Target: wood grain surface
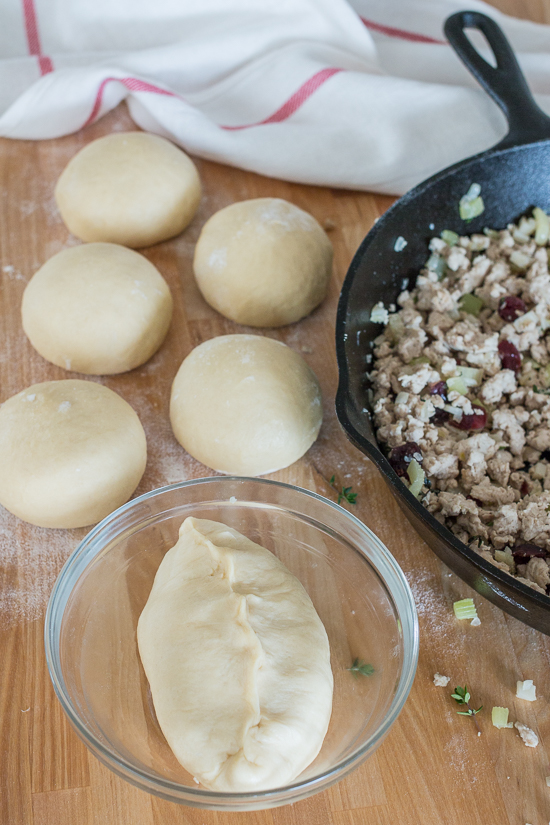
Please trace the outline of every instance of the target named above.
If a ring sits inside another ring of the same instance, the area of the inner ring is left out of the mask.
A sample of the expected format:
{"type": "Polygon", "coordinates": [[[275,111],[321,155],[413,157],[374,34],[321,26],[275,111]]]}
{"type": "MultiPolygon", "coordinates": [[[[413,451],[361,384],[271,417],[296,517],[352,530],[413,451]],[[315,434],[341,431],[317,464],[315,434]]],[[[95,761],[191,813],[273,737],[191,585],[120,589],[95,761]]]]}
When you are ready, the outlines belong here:
{"type": "MultiPolygon", "coordinates": [[[[333,412],[337,375],[334,347],[334,321],[339,289],[353,253],[377,217],[390,205],[392,198],[283,183],[209,162],[197,161],[206,194],[191,226],[178,238],[143,251],[168,280],[175,299],[174,320],[164,345],[147,365],[128,374],[96,379],[121,394],[138,412],[148,435],[149,462],[137,494],[174,482],[213,474],[186,454],[173,438],[168,421],[169,389],[180,362],[195,345],[216,335],[247,330],[228,321],[206,306],[194,283],[191,264],[194,245],[204,221],[214,212],[233,201],[262,196],[284,197],[311,212],[323,224],[330,221],[336,261],[329,296],[319,309],[296,325],[264,333],[283,341],[301,353],[319,377],[323,390],[325,419],[318,441],[300,462],[271,476],[337,498],[328,481],[334,473],[339,486],[352,486],[357,495],[356,506],[348,505],[386,544],[406,573],[417,603],[421,634],[420,660],[414,686],[402,714],[379,750],[356,772],[326,792],[292,806],[256,813],[224,814],[182,807],[151,796],[118,779],[89,753],[69,725],[54,694],[44,657],[43,630],[47,599],[60,568],[87,530],[47,530],[29,526],[2,510],[0,514],[0,649],[3,655],[0,682],[0,825],[313,825],[456,825],[546,825],[550,820],[549,759],[545,745],[550,744],[550,639],[509,617],[470,590],[437,559],[407,523],[373,465],[346,441],[333,412]],[[512,716],[537,731],[541,741],[537,749],[526,748],[515,730],[496,730],[490,720],[492,705],[508,706],[512,716]],[[467,682],[477,703],[485,707],[478,717],[483,734],[478,737],[472,720],[457,715],[450,689],[467,682]],[[474,595],[482,626],[474,628],[453,618],[452,601],[474,595]],[[534,679],[539,699],[533,704],[515,698],[516,679],[534,679]],[[437,671],[452,678],[448,688],[434,687],[433,675],[437,671]]],[[[32,349],[21,328],[20,307],[24,287],[36,269],[52,255],[77,241],[64,227],[53,201],[53,184],[70,158],[86,143],[109,132],[135,128],[123,105],[80,133],[62,139],[40,142],[0,140],[0,402],[32,383],[75,376],[49,364],[32,349]]],[[[544,22],[550,22],[550,0],[500,0],[501,10],[544,22]]]]}

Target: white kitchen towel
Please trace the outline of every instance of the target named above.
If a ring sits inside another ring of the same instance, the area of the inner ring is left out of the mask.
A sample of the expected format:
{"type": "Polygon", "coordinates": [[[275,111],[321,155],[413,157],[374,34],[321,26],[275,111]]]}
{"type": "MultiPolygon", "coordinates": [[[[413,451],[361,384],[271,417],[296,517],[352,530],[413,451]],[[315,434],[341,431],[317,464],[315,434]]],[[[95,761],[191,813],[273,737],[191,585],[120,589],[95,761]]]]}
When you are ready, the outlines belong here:
{"type": "Polygon", "coordinates": [[[550,27],[513,19],[476,0],[203,0],[3,0],[0,9],[0,135],[12,138],[46,139],[74,132],[105,114],[125,98],[137,126],[171,138],[190,153],[286,180],[399,194],[443,167],[495,144],[506,132],[506,123],[498,108],[479,88],[444,39],[442,26],[446,16],[465,7],[491,14],[509,37],[540,106],[550,114],[550,27]]]}

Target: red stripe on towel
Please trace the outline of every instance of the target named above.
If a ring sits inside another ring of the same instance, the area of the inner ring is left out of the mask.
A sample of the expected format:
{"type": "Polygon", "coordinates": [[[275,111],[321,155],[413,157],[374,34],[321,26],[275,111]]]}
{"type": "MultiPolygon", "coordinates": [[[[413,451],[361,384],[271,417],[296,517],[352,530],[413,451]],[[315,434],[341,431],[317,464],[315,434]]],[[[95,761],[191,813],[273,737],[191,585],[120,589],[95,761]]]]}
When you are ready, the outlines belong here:
{"type": "Polygon", "coordinates": [[[447,45],[447,41],[437,39],[424,35],[407,31],[392,27],[386,26],[364,18],[360,18],[363,23],[367,28],[385,35],[406,40],[411,42],[430,43],[432,44],[447,45]]]}
{"type": "Polygon", "coordinates": [[[25,29],[30,54],[37,57],[40,70],[42,76],[53,71],[53,64],[51,58],[42,54],[35,7],[34,0],[22,0],[25,29]]]}
{"type": "Polygon", "coordinates": [[[167,96],[176,96],[173,92],[162,89],[139,79],[128,77],[124,78],[110,77],[103,80],[98,90],[91,113],[83,126],[86,126],[93,122],[97,116],[101,107],[104,90],[106,86],[109,82],[120,82],[131,91],[142,91],[154,93],[167,96]]]}
{"type": "Polygon", "coordinates": [[[38,55],[38,59],[40,70],[42,76],[46,74],[50,73],[54,71],[53,63],[50,57],[42,55],[38,55]]]}
{"type": "Polygon", "coordinates": [[[322,85],[333,76],[343,70],[339,68],[327,68],[318,72],[310,78],[277,110],[272,115],[257,123],[238,126],[221,126],[220,128],[230,131],[239,130],[272,123],[278,123],[287,119],[302,106],[305,101],[322,85]]]}
{"type": "MultiPolygon", "coordinates": [[[[311,77],[278,109],[271,115],[258,123],[235,126],[219,126],[225,130],[232,131],[244,129],[266,124],[282,122],[288,118],[303,105],[306,100],[321,86],[330,78],[343,70],[339,68],[327,68],[318,72],[311,77]]],[[[178,96],[171,92],[135,78],[122,78],[110,77],[103,80],[98,90],[91,113],[83,126],[87,126],[95,120],[101,108],[104,90],[108,83],[114,81],[122,83],[131,91],[144,91],[174,97],[178,96]]]]}

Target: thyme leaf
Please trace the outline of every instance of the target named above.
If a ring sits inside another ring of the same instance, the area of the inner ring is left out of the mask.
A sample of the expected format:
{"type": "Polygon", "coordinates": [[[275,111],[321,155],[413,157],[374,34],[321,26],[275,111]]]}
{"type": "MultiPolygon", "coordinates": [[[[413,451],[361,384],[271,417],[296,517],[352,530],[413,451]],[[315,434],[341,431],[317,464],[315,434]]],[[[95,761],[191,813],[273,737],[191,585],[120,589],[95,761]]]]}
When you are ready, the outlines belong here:
{"type": "Polygon", "coordinates": [[[353,674],[356,679],[360,673],[362,676],[369,676],[373,675],[375,671],[374,667],[370,664],[363,661],[360,658],[356,657],[353,662],[351,667],[347,669],[353,674]]]}
{"type": "Polygon", "coordinates": [[[338,504],[342,499],[351,504],[355,504],[357,497],[357,493],[351,492],[353,487],[349,486],[350,487],[343,487],[341,491],[338,496],[338,504]]]}
{"type": "Polygon", "coordinates": [[[482,735],[477,721],[476,716],[482,709],[483,705],[476,709],[470,704],[471,695],[466,685],[463,687],[457,686],[451,696],[459,705],[465,705],[468,710],[457,711],[458,716],[459,715],[469,716],[473,718],[479,735],[482,735]]]}
{"type": "Polygon", "coordinates": [[[333,474],[329,480],[329,484],[335,489],[338,495],[337,503],[340,504],[343,499],[350,504],[356,504],[357,496],[358,495],[356,492],[352,492],[352,486],[347,487],[343,487],[339,490],[335,483],[335,475],[333,474]]]}

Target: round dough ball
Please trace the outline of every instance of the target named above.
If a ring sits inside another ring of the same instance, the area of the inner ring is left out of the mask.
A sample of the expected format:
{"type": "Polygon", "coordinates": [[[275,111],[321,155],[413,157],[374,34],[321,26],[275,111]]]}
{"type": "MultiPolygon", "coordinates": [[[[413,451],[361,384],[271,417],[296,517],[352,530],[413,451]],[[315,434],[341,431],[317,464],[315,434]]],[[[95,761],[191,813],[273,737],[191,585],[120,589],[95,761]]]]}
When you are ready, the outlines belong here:
{"type": "Polygon", "coordinates": [[[146,362],[160,346],[167,333],[172,313],[172,298],[168,286],[156,268],[143,256],[122,246],[106,243],[93,243],[68,248],[55,255],[38,270],[28,284],[23,295],[22,314],[23,329],[34,347],[44,358],[60,367],[86,374],[112,374],[128,371],[146,362]]]}
{"type": "Polygon", "coordinates": [[[187,155],[168,140],[145,132],[112,133],[87,145],[73,157],[59,178],[55,191],[55,198],[62,217],[69,230],[84,241],[107,241],[131,247],[142,247],[157,243],[179,234],[188,224],[196,213],[201,195],[200,180],[195,166],[187,155]]]}
{"type": "Polygon", "coordinates": [[[258,327],[277,327],[295,322],[310,313],[325,297],[331,275],[333,252],[331,243],[323,229],[311,215],[292,204],[278,198],[262,198],[235,203],[214,214],[203,227],[195,250],[194,269],[197,284],[206,301],[221,314],[240,324],[258,327]]]}
{"type": "Polygon", "coordinates": [[[146,465],[146,443],[144,431],[137,415],[127,402],[110,389],[96,383],[79,380],[62,380],[33,385],[7,400],[0,408],[0,504],[23,520],[42,527],[71,528],[87,526],[99,521],[128,500],[139,483],[146,465]]]}
{"type": "Polygon", "coordinates": [[[208,340],[194,349],[183,362],[173,382],[170,407],[170,418],[175,437],[191,455],[212,469],[227,474],[255,476],[270,473],[288,466],[300,458],[316,440],[322,421],[321,391],[315,374],[295,351],[278,341],[254,335],[227,335],[208,340]]]}

